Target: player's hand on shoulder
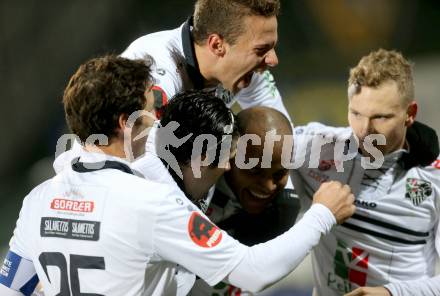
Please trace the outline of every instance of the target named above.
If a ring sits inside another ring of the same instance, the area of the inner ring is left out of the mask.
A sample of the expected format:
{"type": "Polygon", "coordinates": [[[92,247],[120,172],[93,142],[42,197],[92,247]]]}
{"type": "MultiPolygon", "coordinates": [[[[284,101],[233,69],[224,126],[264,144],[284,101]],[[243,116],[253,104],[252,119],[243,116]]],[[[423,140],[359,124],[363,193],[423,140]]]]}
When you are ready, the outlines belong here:
{"type": "Polygon", "coordinates": [[[313,197],[313,203],[320,203],[327,207],[331,211],[335,217],[338,224],[342,223],[354,214],[356,208],[354,204],[354,195],[352,194],[350,186],[343,184],[337,181],[330,181],[322,184],[316,192],[313,197]]]}
{"type": "Polygon", "coordinates": [[[343,296],[392,296],[390,292],[384,287],[360,287],[354,290],[349,293],[348,293],[343,296]]]}

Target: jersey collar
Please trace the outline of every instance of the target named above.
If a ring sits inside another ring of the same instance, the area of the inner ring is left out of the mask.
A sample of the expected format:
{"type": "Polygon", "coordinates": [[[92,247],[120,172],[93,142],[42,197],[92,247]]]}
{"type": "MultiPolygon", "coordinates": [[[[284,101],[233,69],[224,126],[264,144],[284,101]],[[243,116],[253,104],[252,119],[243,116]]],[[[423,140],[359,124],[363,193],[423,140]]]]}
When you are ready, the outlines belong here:
{"type": "Polygon", "coordinates": [[[183,25],[181,33],[182,41],[182,45],[185,58],[186,71],[187,71],[189,77],[193,84],[195,89],[204,89],[204,79],[200,71],[198,63],[195,52],[193,36],[192,37],[191,29],[193,25],[193,18],[191,15],[183,25]]]}
{"type": "Polygon", "coordinates": [[[82,150],[79,156],[73,159],[71,163],[72,170],[79,173],[84,173],[97,171],[107,169],[114,169],[130,174],[135,174],[129,166],[127,162],[117,157],[114,157],[106,154],[100,153],[95,153],[82,150]]]}
{"type": "Polygon", "coordinates": [[[228,202],[232,202],[237,205],[235,206],[240,208],[239,203],[237,198],[235,195],[223,175],[218,181],[215,185],[215,189],[211,202],[223,208],[225,207],[228,202]]]}

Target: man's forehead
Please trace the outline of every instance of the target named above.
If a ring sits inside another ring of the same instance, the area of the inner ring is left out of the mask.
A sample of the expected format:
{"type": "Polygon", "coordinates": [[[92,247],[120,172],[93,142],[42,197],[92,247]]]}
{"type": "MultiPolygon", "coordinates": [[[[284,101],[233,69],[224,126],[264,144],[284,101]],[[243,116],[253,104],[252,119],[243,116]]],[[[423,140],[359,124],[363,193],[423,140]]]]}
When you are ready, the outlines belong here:
{"type": "Polygon", "coordinates": [[[251,41],[253,45],[262,45],[269,44],[275,46],[278,38],[277,31],[277,22],[276,17],[247,16],[244,20],[245,29],[242,37],[248,41],[251,41]]]}
{"type": "Polygon", "coordinates": [[[263,137],[260,144],[255,144],[248,141],[246,146],[241,145],[237,146],[237,149],[244,149],[245,147],[246,151],[237,151],[237,153],[245,153],[246,158],[251,157],[261,158],[266,152],[266,154],[270,153],[272,155],[272,159],[276,160],[280,158],[283,150],[283,145],[291,143],[287,140],[284,144],[284,137],[281,135],[281,139],[277,141],[266,141],[263,137]]]}
{"type": "Polygon", "coordinates": [[[380,86],[376,88],[363,86],[358,94],[353,95],[353,97],[349,101],[349,108],[353,111],[361,113],[367,113],[371,114],[376,113],[383,113],[392,112],[402,107],[403,106],[403,102],[397,89],[397,86],[393,85],[388,85],[384,86],[380,86]]]}

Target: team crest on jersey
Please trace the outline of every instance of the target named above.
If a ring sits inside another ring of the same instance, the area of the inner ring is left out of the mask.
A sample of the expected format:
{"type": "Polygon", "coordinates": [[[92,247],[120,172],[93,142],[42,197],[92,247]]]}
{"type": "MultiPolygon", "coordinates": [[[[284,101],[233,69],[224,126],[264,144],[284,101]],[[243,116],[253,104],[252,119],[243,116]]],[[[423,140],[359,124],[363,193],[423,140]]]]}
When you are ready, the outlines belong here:
{"type": "Polygon", "coordinates": [[[350,292],[354,288],[351,284],[355,284],[359,286],[365,286],[366,284],[369,262],[369,254],[364,250],[357,247],[353,247],[351,248],[347,247],[345,243],[338,241],[334,260],[334,273],[328,273],[328,280],[327,284],[341,292],[346,293],[350,292]]]}
{"type": "Polygon", "coordinates": [[[188,231],[191,238],[194,243],[201,247],[208,248],[214,247],[219,244],[222,238],[222,233],[220,229],[205,218],[197,212],[193,212],[189,220],[188,227],[188,231]]]}
{"type": "Polygon", "coordinates": [[[423,202],[424,200],[432,194],[432,187],[430,182],[428,181],[418,179],[414,178],[407,178],[406,183],[406,191],[405,198],[410,199],[415,206],[417,206],[423,202]]]}

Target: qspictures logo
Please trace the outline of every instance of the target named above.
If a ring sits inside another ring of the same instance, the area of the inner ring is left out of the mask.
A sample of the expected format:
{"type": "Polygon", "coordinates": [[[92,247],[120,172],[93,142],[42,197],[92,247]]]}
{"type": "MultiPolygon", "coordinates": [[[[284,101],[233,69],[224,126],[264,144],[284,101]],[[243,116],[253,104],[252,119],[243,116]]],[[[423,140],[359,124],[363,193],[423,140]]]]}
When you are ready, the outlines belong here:
{"type": "Polygon", "coordinates": [[[367,278],[369,259],[369,254],[365,251],[356,247],[349,248],[342,242],[338,240],[335,256],[333,261],[334,271],[329,273],[327,279],[327,284],[328,286],[341,292],[348,293],[353,289],[353,284],[360,286],[365,286],[367,278]]]}

